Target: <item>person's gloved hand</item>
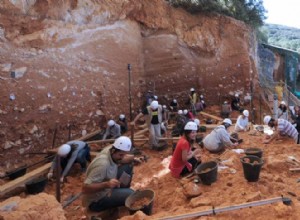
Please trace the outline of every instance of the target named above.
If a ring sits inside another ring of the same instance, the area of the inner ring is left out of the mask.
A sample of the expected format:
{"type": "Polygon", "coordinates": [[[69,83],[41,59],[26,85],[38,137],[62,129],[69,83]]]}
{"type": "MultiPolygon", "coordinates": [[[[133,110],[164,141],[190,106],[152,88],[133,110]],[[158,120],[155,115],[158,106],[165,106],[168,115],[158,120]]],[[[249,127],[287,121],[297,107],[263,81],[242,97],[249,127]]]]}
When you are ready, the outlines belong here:
{"type": "Polygon", "coordinates": [[[53,177],[53,172],[49,172],[47,175],[47,178],[50,179],[53,177]]]}

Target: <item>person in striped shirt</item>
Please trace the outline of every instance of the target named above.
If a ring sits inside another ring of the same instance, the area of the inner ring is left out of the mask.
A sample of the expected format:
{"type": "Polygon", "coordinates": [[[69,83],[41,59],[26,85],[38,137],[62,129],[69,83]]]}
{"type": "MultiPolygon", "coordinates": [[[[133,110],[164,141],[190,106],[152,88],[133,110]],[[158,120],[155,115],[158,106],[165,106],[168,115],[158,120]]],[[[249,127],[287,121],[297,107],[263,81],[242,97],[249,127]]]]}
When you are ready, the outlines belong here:
{"type": "Polygon", "coordinates": [[[263,143],[267,144],[269,143],[276,138],[280,137],[281,136],[287,136],[293,139],[295,143],[299,144],[299,140],[298,133],[297,129],[288,121],[284,119],[278,119],[276,120],[271,117],[271,116],[268,115],[264,117],[264,124],[268,125],[269,127],[274,128],[274,126],[276,130],[274,133],[270,138],[266,139],[264,139],[263,143]]]}

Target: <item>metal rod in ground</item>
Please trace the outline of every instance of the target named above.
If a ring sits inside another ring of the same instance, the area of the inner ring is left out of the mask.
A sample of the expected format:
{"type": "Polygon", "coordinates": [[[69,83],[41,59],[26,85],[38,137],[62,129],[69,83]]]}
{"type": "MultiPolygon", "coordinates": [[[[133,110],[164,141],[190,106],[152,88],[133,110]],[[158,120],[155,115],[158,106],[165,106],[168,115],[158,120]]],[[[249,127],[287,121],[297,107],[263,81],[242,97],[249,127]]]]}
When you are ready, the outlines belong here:
{"type": "Polygon", "coordinates": [[[269,204],[282,201],[284,204],[288,204],[292,201],[288,198],[284,197],[277,197],[275,198],[269,199],[251,202],[242,204],[229,206],[217,208],[213,208],[210,210],[201,211],[197,212],[189,213],[181,215],[165,217],[158,219],[161,220],[173,220],[184,219],[188,218],[197,217],[215,214],[228,211],[231,211],[244,208],[258,206],[269,204]]]}
{"type": "Polygon", "coordinates": [[[82,192],[78,193],[76,195],[72,196],[71,197],[71,198],[66,201],[64,201],[62,207],[65,208],[66,207],[79,198],[82,194],[82,192]]]}
{"type": "Polygon", "coordinates": [[[60,158],[58,155],[56,158],[56,170],[55,168],[56,174],[56,198],[59,203],[61,200],[60,184],[61,167],[60,164],[61,164],[60,162],[60,158]]]}

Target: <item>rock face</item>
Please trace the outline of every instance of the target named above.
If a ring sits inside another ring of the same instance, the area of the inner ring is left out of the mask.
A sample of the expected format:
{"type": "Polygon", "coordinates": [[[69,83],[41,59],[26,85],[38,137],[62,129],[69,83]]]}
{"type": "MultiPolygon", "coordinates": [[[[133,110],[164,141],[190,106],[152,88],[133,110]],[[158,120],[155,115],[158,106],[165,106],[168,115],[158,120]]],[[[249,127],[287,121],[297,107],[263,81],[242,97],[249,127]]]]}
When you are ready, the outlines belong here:
{"type": "Polygon", "coordinates": [[[45,193],[40,193],[40,194],[32,196],[25,198],[16,197],[12,197],[0,203],[0,218],[4,220],[17,220],[15,219],[30,220],[42,219],[45,220],[66,220],[65,215],[64,217],[64,212],[61,206],[57,201],[54,196],[49,195],[45,193]]]}
{"type": "MultiPolygon", "coordinates": [[[[132,68],[130,72],[131,81],[132,107],[134,114],[141,108],[145,91],[153,89],[162,104],[168,104],[172,98],[177,98],[183,108],[190,88],[194,87],[197,93],[205,96],[208,104],[218,104],[237,92],[244,94],[250,90],[250,78],[255,78],[256,70],[256,51],[251,31],[244,23],[222,16],[191,15],[182,10],[173,8],[162,0],[145,1],[141,0],[110,1],[74,0],[59,1],[55,0],[34,0],[28,1],[14,0],[3,0],[0,7],[0,42],[1,85],[0,89],[2,96],[0,111],[6,113],[1,119],[1,125],[5,130],[1,135],[0,143],[3,148],[5,142],[17,139],[27,140],[25,152],[33,149],[40,150],[51,145],[53,131],[56,125],[59,129],[55,144],[61,144],[67,141],[68,125],[72,124],[72,137],[80,137],[83,129],[89,132],[98,128],[100,117],[96,112],[101,109],[107,119],[116,118],[121,112],[129,118],[129,72],[126,64],[131,64],[132,68]],[[26,69],[26,73],[19,78],[11,79],[11,72],[20,68],[26,69]],[[33,134],[29,133],[34,125],[40,129],[33,134]],[[9,94],[14,94],[15,99],[9,100],[9,94]]],[[[10,158],[16,158],[13,154],[10,158]]]]}

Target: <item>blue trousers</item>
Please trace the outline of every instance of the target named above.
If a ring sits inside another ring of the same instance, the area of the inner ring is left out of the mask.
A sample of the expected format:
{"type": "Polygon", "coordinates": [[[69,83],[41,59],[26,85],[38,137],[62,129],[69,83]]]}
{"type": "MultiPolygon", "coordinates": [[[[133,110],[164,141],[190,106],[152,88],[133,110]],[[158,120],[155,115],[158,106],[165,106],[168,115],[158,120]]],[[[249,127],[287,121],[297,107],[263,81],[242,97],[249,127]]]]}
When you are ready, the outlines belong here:
{"type": "MultiPolygon", "coordinates": [[[[90,148],[87,144],[84,148],[79,151],[76,159],[74,163],[78,163],[80,164],[82,169],[86,169],[87,165],[87,161],[91,162],[90,149],[90,148]]],[[[62,170],[64,170],[68,163],[69,158],[61,158],[61,164],[62,170]]]]}
{"type": "MultiPolygon", "coordinates": [[[[128,185],[123,188],[113,188],[110,196],[106,196],[96,202],[94,202],[89,205],[89,209],[92,211],[98,212],[117,207],[124,206],[127,198],[129,196],[134,192],[133,190],[129,188],[130,186],[130,182],[128,185]]],[[[133,166],[131,165],[126,164],[119,167],[118,172],[117,179],[121,176],[124,171],[132,177],[133,172],[133,166]]]]}

